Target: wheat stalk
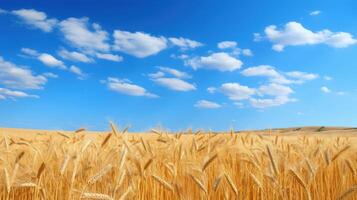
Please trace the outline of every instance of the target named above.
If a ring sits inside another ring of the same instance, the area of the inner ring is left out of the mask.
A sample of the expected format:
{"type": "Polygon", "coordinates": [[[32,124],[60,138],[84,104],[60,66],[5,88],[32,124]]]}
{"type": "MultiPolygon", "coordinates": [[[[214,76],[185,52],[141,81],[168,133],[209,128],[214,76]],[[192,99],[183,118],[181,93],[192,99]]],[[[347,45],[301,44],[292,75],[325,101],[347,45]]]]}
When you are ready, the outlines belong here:
{"type": "Polygon", "coordinates": [[[114,199],[109,196],[109,195],[98,193],[90,193],[86,192],[82,194],[80,198],[82,199],[86,199],[101,200],[112,200],[114,199]]]}
{"type": "Polygon", "coordinates": [[[238,195],[238,190],[231,177],[226,173],[225,172],[225,177],[229,184],[229,185],[235,194],[237,197],[238,195]]]}
{"type": "Polygon", "coordinates": [[[332,157],[331,161],[333,162],[335,160],[343,153],[349,149],[350,149],[351,146],[349,145],[347,146],[342,149],[332,157]]]}
{"type": "Polygon", "coordinates": [[[156,175],[152,174],[151,176],[158,182],[167,189],[171,191],[172,191],[174,190],[172,185],[163,179],[156,175]]]}
{"type": "Polygon", "coordinates": [[[67,154],[64,159],[60,168],[60,174],[63,175],[69,162],[70,158],[71,157],[67,154]]]}
{"type": "Polygon", "coordinates": [[[271,150],[269,146],[268,145],[266,146],[270,161],[271,161],[271,165],[274,171],[274,174],[277,175],[278,175],[278,170],[277,165],[271,150]]]}
{"type": "Polygon", "coordinates": [[[102,169],[96,174],[89,179],[88,182],[89,184],[93,184],[99,180],[105,175],[112,169],[112,165],[110,164],[109,164],[102,169]]]}
{"type": "Polygon", "coordinates": [[[9,194],[11,190],[11,185],[10,181],[9,174],[6,168],[5,167],[3,168],[4,172],[4,176],[6,188],[7,193],[9,194]]]}
{"type": "Polygon", "coordinates": [[[211,163],[217,158],[217,154],[214,154],[214,155],[207,159],[203,164],[202,171],[206,171],[205,170],[209,165],[211,163]]]}
{"type": "Polygon", "coordinates": [[[190,174],[190,176],[192,179],[199,187],[205,194],[207,194],[207,190],[202,181],[201,181],[197,178],[190,174]]]}

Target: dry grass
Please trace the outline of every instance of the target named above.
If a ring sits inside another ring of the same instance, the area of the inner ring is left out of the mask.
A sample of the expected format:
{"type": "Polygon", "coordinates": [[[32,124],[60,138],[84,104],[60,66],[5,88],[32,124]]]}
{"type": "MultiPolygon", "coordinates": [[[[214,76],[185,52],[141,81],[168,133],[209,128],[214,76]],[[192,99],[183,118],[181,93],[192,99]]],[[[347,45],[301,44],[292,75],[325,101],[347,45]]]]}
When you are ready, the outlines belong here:
{"type": "Polygon", "coordinates": [[[104,133],[88,133],[84,128],[71,132],[53,132],[0,129],[0,199],[152,199],[297,199],[352,199],[357,200],[357,134],[353,130],[321,128],[276,130],[235,133],[231,131],[226,133],[217,133],[198,131],[194,133],[190,131],[173,134],[157,130],[144,134],[129,134],[126,129],[121,131],[111,124],[112,131],[104,133]]]}

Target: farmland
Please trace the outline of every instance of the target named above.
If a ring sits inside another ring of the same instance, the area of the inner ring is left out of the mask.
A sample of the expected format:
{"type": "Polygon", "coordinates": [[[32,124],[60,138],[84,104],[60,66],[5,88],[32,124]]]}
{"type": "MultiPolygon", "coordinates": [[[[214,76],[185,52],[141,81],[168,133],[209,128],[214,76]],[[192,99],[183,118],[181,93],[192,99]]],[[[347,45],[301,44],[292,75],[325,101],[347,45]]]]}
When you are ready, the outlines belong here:
{"type": "Polygon", "coordinates": [[[239,132],[229,131],[222,133],[186,130],[182,132],[170,133],[158,130],[152,130],[147,133],[129,133],[113,126],[106,132],[88,132],[82,129],[75,131],[46,131],[11,129],[0,129],[0,199],[7,199],[237,199],[357,199],[357,130],[350,128],[338,128],[312,127],[239,132]]]}

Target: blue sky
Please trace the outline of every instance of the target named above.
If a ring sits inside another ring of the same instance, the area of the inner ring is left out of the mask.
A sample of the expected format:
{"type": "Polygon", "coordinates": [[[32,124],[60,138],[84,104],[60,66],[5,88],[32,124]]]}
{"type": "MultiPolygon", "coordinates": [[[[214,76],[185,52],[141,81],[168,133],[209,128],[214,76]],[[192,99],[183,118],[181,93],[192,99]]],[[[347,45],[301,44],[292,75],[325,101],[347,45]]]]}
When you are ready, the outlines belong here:
{"type": "Polygon", "coordinates": [[[357,66],[356,58],[357,52],[357,2],[350,0],[332,1],[286,1],[282,0],[262,1],[185,1],[75,1],[8,1],[0,0],[0,126],[45,129],[64,129],[69,130],[84,127],[94,130],[106,130],[110,120],[122,126],[131,125],[134,131],[148,130],[153,127],[162,126],[172,130],[178,130],[186,128],[224,130],[231,128],[244,129],[317,125],[332,126],[357,126],[357,86],[356,82],[357,66]]]}

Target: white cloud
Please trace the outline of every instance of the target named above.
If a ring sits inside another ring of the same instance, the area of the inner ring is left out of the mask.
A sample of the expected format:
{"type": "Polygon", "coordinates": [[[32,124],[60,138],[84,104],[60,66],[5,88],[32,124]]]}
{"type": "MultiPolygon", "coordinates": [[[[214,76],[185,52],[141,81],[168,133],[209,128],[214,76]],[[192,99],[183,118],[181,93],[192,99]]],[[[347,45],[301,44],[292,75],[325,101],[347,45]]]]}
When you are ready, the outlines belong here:
{"type": "Polygon", "coordinates": [[[230,54],[233,55],[237,56],[241,54],[244,56],[253,56],[253,52],[249,49],[245,48],[246,49],[242,49],[237,47],[238,43],[234,41],[223,41],[219,43],[218,42],[217,46],[219,49],[224,50],[229,50],[231,51],[230,54]]]}
{"type": "Polygon", "coordinates": [[[321,11],[320,10],[316,10],[309,13],[311,16],[316,16],[321,14],[321,11]]]}
{"type": "Polygon", "coordinates": [[[159,67],[159,68],[162,72],[170,74],[178,78],[183,78],[181,79],[187,78],[191,78],[191,76],[185,72],[180,71],[172,68],[164,67],[159,67]]]}
{"type": "Polygon", "coordinates": [[[47,72],[48,73],[43,73],[42,75],[48,78],[58,78],[59,76],[58,75],[53,73],[47,72]]]}
{"type": "Polygon", "coordinates": [[[186,60],[185,64],[190,66],[194,69],[201,69],[199,68],[206,69],[210,69],[222,71],[233,71],[241,68],[241,67],[243,63],[239,60],[234,57],[233,57],[228,54],[223,52],[218,52],[220,53],[212,53],[211,55],[204,57],[197,57],[187,60],[186,60]]]}
{"type": "Polygon", "coordinates": [[[36,95],[31,95],[21,91],[10,90],[5,88],[0,88],[0,99],[15,98],[38,98],[38,96],[36,95]]]}
{"type": "MultiPolygon", "coordinates": [[[[243,86],[238,83],[227,83],[222,85],[219,90],[221,92],[227,96],[237,104],[242,104],[242,101],[247,100],[252,107],[260,108],[264,108],[283,105],[284,104],[297,101],[297,99],[291,98],[290,95],[294,93],[293,89],[286,84],[301,84],[308,81],[318,78],[318,75],[304,72],[296,71],[286,72],[278,72],[274,67],[267,65],[259,65],[261,66],[251,67],[246,69],[242,71],[243,75],[248,77],[257,76],[265,77],[268,79],[268,83],[264,85],[261,85],[257,88],[250,88],[247,86],[243,86]]],[[[215,92],[214,88],[207,91],[211,93],[215,92]]]]}
{"type": "Polygon", "coordinates": [[[169,57],[176,59],[179,59],[184,60],[189,58],[189,56],[185,54],[177,55],[173,54],[169,57]]]}
{"type": "Polygon", "coordinates": [[[94,62],[93,59],[90,58],[86,55],[79,52],[73,51],[71,52],[64,49],[62,51],[61,49],[58,53],[59,56],[64,59],[69,60],[76,62],[78,62],[89,63],[94,62]]]}
{"type": "Polygon", "coordinates": [[[212,94],[216,92],[217,90],[217,88],[213,87],[209,87],[208,86],[207,91],[212,94]]]}
{"type": "Polygon", "coordinates": [[[23,48],[22,47],[21,52],[27,55],[35,58],[41,62],[45,65],[49,67],[58,68],[63,70],[67,69],[67,68],[64,63],[60,60],[59,60],[53,56],[49,54],[45,53],[40,53],[35,50],[28,48],[23,48]]]}
{"type": "Polygon", "coordinates": [[[343,91],[340,91],[336,93],[337,95],[342,96],[346,95],[347,93],[343,91]]]}
{"type": "Polygon", "coordinates": [[[164,77],[165,75],[166,74],[161,71],[157,71],[159,72],[153,73],[148,74],[149,77],[154,79],[157,78],[164,77]]]}
{"type": "Polygon", "coordinates": [[[22,47],[21,52],[27,55],[36,57],[40,55],[39,54],[36,50],[28,48],[23,48],[22,47]]]}
{"type": "Polygon", "coordinates": [[[253,52],[249,49],[244,49],[243,48],[242,53],[244,56],[250,56],[248,57],[253,56],[253,52]]]}
{"type": "Polygon", "coordinates": [[[278,97],[271,99],[258,99],[252,98],[249,100],[251,105],[254,107],[259,108],[264,108],[278,106],[291,102],[294,102],[298,100],[294,99],[290,99],[289,97],[285,96],[278,96],[278,97]]]}
{"type": "Polygon", "coordinates": [[[221,107],[221,105],[215,102],[204,100],[200,100],[198,101],[197,101],[195,105],[194,106],[194,107],[206,109],[216,109],[221,107]]]}
{"type": "Polygon", "coordinates": [[[164,67],[158,67],[160,71],[153,73],[148,74],[148,75],[151,79],[151,80],[160,85],[168,88],[172,90],[181,91],[186,91],[195,90],[196,88],[195,86],[190,83],[187,82],[180,79],[191,78],[191,76],[185,72],[180,71],[172,68],[164,67]],[[164,77],[167,75],[171,75],[174,77],[164,77]]]}
{"type": "Polygon", "coordinates": [[[324,86],[322,88],[321,86],[321,91],[324,93],[330,93],[331,91],[328,87],[324,86]]]}
{"type": "Polygon", "coordinates": [[[259,94],[263,95],[276,96],[287,96],[293,93],[293,91],[290,87],[282,85],[276,84],[277,83],[272,83],[268,85],[264,85],[260,86],[258,90],[259,94]]]}
{"type": "Polygon", "coordinates": [[[159,97],[158,96],[147,91],[146,90],[146,89],[140,86],[136,85],[132,83],[128,80],[122,80],[115,78],[109,77],[106,82],[107,83],[107,87],[111,90],[120,93],[133,96],[143,96],[153,98],[159,97]]]}
{"type": "Polygon", "coordinates": [[[55,19],[48,19],[46,13],[34,10],[35,9],[21,9],[19,10],[15,10],[11,12],[13,14],[21,19],[24,23],[29,25],[32,27],[37,28],[45,32],[51,32],[58,21],[55,19]]]}
{"type": "Polygon", "coordinates": [[[267,65],[258,65],[260,66],[251,67],[246,69],[242,71],[242,74],[245,76],[257,76],[274,77],[278,77],[279,75],[279,74],[275,69],[274,67],[267,65]]]}
{"type": "Polygon", "coordinates": [[[269,78],[269,81],[272,82],[282,84],[290,84],[291,82],[290,80],[286,79],[283,75],[276,71],[274,67],[269,65],[258,65],[260,66],[251,67],[246,69],[241,72],[244,76],[252,77],[253,76],[258,76],[265,77],[269,78]]]}
{"type": "Polygon", "coordinates": [[[64,20],[59,23],[60,29],[68,43],[73,46],[89,52],[98,51],[107,51],[110,49],[110,45],[106,42],[109,40],[108,33],[101,28],[99,24],[93,23],[89,27],[88,18],[69,18],[64,20]]]}
{"type": "Polygon", "coordinates": [[[237,42],[233,41],[223,41],[219,43],[218,42],[217,47],[220,49],[231,49],[236,47],[237,46],[237,42]]]}
{"type": "MultiPolygon", "coordinates": [[[[357,43],[357,40],[353,38],[352,34],[345,32],[333,32],[327,29],[321,30],[323,31],[314,32],[305,28],[300,23],[296,22],[288,22],[283,29],[278,29],[276,25],[271,25],[265,28],[265,37],[274,44],[272,48],[276,51],[283,51],[286,46],[312,45],[319,44],[326,44],[333,47],[338,48],[344,48],[357,43]]],[[[255,41],[259,41],[262,37],[257,33],[256,36],[255,41]]]]}
{"type": "Polygon", "coordinates": [[[258,65],[260,66],[251,67],[244,70],[242,72],[243,75],[248,77],[255,76],[267,77],[270,83],[271,82],[281,84],[301,84],[315,79],[319,77],[317,74],[308,73],[299,71],[294,71],[283,73],[278,72],[273,66],[267,65],[258,65]]]}
{"type": "Polygon", "coordinates": [[[61,61],[57,59],[51,55],[46,53],[43,53],[38,56],[38,60],[42,62],[45,65],[49,67],[53,67],[61,69],[65,69],[67,68],[62,61],[61,61]]]}
{"type": "Polygon", "coordinates": [[[79,79],[84,79],[88,76],[84,73],[83,73],[81,69],[76,66],[72,65],[69,69],[70,72],[75,74],[77,75],[79,79]]]}
{"type": "Polygon", "coordinates": [[[156,54],[161,51],[167,48],[167,39],[163,37],[156,37],[146,33],[140,32],[136,32],[134,33],[125,31],[115,30],[113,35],[115,40],[114,43],[113,49],[119,51],[141,58],[156,54]]]}
{"type": "Polygon", "coordinates": [[[158,78],[152,79],[154,82],[160,85],[168,88],[172,90],[179,91],[183,91],[183,92],[187,91],[196,90],[196,87],[190,83],[187,82],[177,78],[169,78],[162,77],[158,78]]]}
{"type": "Polygon", "coordinates": [[[309,73],[297,71],[290,71],[292,72],[287,72],[286,75],[291,78],[296,79],[292,82],[299,84],[303,83],[307,81],[313,80],[318,78],[319,76],[316,74],[309,73]]]}
{"type": "Polygon", "coordinates": [[[30,69],[26,69],[18,66],[10,62],[5,61],[1,56],[0,58],[0,84],[1,84],[10,88],[21,89],[42,89],[45,84],[47,81],[46,77],[41,75],[34,75],[32,71],[30,69]]]}
{"type": "Polygon", "coordinates": [[[224,85],[223,83],[219,90],[224,94],[230,98],[231,100],[238,101],[248,99],[257,92],[256,91],[256,90],[247,86],[240,85],[239,83],[225,83],[224,85]]]}
{"type": "Polygon", "coordinates": [[[194,49],[203,45],[202,43],[192,40],[185,38],[181,38],[183,37],[177,38],[172,37],[170,38],[169,39],[169,40],[172,44],[181,48],[181,50],[183,50],[194,49]]]}
{"type": "Polygon", "coordinates": [[[97,58],[111,61],[116,62],[121,62],[123,59],[123,57],[117,55],[105,53],[106,54],[102,53],[96,53],[96,56],[97,58]]]}
{"type": "MultiPolygon", "coordinates": [[[[263,108],[282,105],[290,102],[294,102],[298,100],[289,97],[294,91],[289,87],[284,85],[280,85],[275,83],[271,83],[267,85],[263,85],[256,89],[255,88],[251,88],[247,86],[243,86],[238,83],[224,83],[218,90],[225,95],[230,99],[237,105],[241,107],[244,105],[242,101],[247,100],[253,108],[254,107],[259,108],[263,108]],[[266,98],[266,96],[270,96],[272,98],[266,98]]],[[[213,93],[215,90],[213,87],[213,93]]]]}

